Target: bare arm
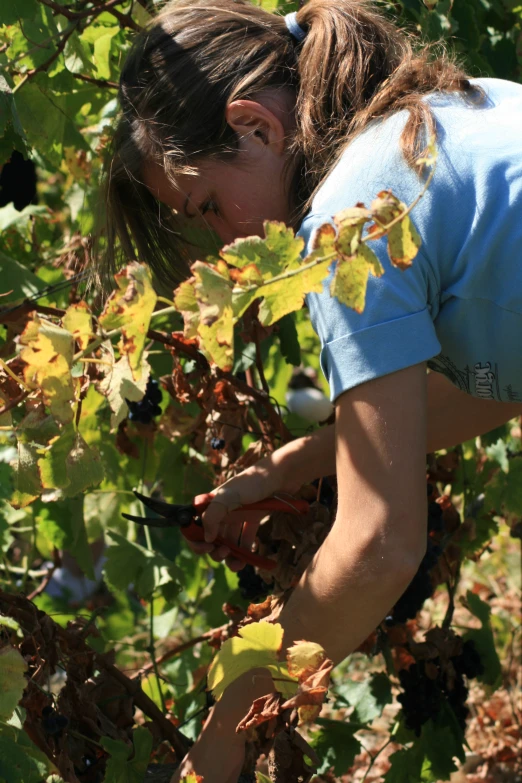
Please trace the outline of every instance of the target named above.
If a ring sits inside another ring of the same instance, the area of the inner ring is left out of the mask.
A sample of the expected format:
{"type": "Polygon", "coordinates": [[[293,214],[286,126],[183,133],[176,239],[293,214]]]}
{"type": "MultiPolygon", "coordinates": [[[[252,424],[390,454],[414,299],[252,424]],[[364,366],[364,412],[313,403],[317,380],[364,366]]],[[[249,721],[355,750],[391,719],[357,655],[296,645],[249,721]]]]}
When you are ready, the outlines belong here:
{"type": "MultiPolygon", "coordinates": [[[[432,372],[427,375],[427,436],[426,445],[427,453],[457,445],[471,438],[485,433],[517,416],[522,415],[522,404],[482,400],[459,390],[443,374],[432,372]]],[[[308,436],[292,442],[277,450],[271,457],[289,476],[298,476],[303,484],[320,476],[331,475],[336,472],[335,441],[335,424],[321,428],[308,436]]]]}
{"type": "Polygon", "coordinates": [[[283,650],[297,638],[319,642],[336,665],[354,650],[382,620],[414,576],[426,547],[426,500],[425,479],[427,378],[424,364],[420,364],[363,384],[342,394],[336,403],[336,468],[339,490],[338,513],[332,529],[290,597],[279,618],[284,630],[283,650]]]}

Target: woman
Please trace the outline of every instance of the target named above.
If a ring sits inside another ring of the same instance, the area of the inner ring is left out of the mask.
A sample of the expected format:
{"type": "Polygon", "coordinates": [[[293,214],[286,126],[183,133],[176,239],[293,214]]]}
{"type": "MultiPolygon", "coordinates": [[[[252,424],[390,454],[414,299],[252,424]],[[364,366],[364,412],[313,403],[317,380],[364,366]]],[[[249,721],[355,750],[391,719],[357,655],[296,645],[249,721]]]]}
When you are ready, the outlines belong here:
{"type": "MultiPolygon", "coordinates": [[[[336,472],[339,486],[338,513],[330,533],[288,601],[279,620],[285,630],[281,658],[295,639],[318,641],[337,665],[380,623],[414,576],[426,547],[425,454],[488,431],[522,412],[522,367],[517,340],[522,331],[522,86],[491,79],[472,81],[449,57],[413,47],[412,41],[365,0],[311,0],[298,13],[281,17],[239,0],[219,0],[214,3],[169,3],[137,40],[123,68],[120,93],[122,117],[115,134],[107,181],[109,272],[117,265],[117,242],[124,256],[149,262],[158,281],[173,287],[188,275],[190,252],[180,239],[180,219],[213,229],[223,242],[262,232],[264,220],[280,220],[297,229],[310,250],[315,229],[345,208],[364,202],[367,206],[380,190],[388,188],[405,203],[411,203],[424,186],[415,163],[433,132],[438,144],[437,170],[428,191],[411,213],[423,245],[411,268],[404,272],[389,265],[384,239],[372,244],[386,270],[382,278],[369,277],[365,311],[359,314],[330,297],[327,281],[323,292],[306,297],[312,321],[322,343],[321,362],[336,410],[335,424],[286,445],[217,489],[204,519],[207,543],[220,534],[236,542],[245,518],[238,506],[281,491],[295,492],[305,481],[336,472]]],[[[234,729],[255,698],[273,689],[265,671],[261,670],[235,681],[215,708],[185,762],[213,783],[234,783],[242,764],[244,739],[234,729]]],[[[224,548],[202,543],[191,546],[236,570],[244,566],[224,548]]],[[[252,515],[243,529],[242,546],[252,545],[260,519],[252,515]]]]}

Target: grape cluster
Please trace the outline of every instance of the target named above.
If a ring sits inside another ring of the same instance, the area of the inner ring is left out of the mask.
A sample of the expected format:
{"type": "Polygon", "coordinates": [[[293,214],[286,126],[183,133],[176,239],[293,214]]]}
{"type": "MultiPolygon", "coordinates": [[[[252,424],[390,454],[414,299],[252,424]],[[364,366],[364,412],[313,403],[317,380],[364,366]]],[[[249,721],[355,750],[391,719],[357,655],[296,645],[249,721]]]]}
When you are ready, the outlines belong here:
{"type": "Polygon", "coordinates": [[[217,450],[222,450],[225,446],[226,444],[225,439],[222,438],[212,437],[210,443],[211,448],[217,450]]]}
{"type": "Polygon", "coordinates": [[[252,565],[246,564],[243,569],[238,572],[238,585],[243,598],[252,602],[258,599],[264,599],[270,593],[271,587],[257,573],[252,565]]]}
{"type": "Polygon", "coordinates": [[[483,673],[484,669],[480,656],[472,640],[467,640],[462,646],[461,654],[450,658],[457,677],[448,678],[448,669],[442,670],[438,656],[430,662],[437,667],[436,677],[428,677],[424,662],[417,662],[399,673],[399,679],[403,692],[397,697],[403,708],[406,727],[420,736],[422,725],[430,719],[436,718],[444,700],[449,704],[459,724],[464,732],[469,710],[466,705],[468,690],[464,678],[472,679],[483,673]]]}
{"type": "Polygon", "coordinates": [[[45,733],[48,735],[59,737],[63,731],[67,726],[69,722],[66,717],[58,713],[50,706],[45,706],[42,710],[42,727],[45,733]]]}
{"type": "MultiPolygon", "coordinates": [[[[432,596],[433,589],[430,572],[437,563],[442,551],[440,547],[434,543],[429,534],[433,532],[438,533],[442,532],[444,528],[443,509],[436,501],[429,501],[428,506],[427,535],[428,533],[426,552],[415,576],[395,605],[391,615],[385,619],[386,625],[390,627],[398,623],[404,623],[409,619],[414,619],[426,600],[432,596]]],[[[428,483],[427,488],[428,498],[433,494],[433,486],[428,483]]]]}
{"type": "Polygon", "coordinates": [[[162,392],[157,381],[149,377],[144,397],[139,402],[126,401],[130,411],[128,416],[129,420],[145,424],[149,424],[153,418],[161,414],[160,404],[162,400],[162,392]]]}
{"type": "Polygon", "coordinates": [[[390,616],[386,618],[386,624],[389,626],[399,623],[404,623],[409,619],[414,619],[426,600],[432,596],[433,590],[430,573],[431,569],[436,565],[442,551],[440,547],[434,544],[430,538],[428,538],[426,552],[417,572],[405,591],[396,603],[390,616]]]}

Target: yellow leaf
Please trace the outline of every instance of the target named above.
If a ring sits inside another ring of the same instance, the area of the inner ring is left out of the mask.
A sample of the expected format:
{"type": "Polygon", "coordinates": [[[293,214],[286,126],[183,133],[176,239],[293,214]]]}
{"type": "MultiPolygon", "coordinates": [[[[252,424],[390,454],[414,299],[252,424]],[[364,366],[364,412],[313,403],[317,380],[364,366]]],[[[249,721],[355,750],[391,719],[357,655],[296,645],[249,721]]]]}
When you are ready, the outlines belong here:
{"type": "Polygon", "coordinates": [[[326,654],[324,648],[320,645],[316,643],[305,641],[300,641],[289,647],[287,652],[288,670],[291,676],[297,677],[301,683],[317,670],[326,658],[326,654]]]}
{"type": "Polygon", "coordinates": [[[122,337],[118,346],[121,354],[129,356],[129,362],[133,376],[136,381],[140,380],[142,369],[142,358],[147,332],[157,299],[152,283],[150,273],[146,266],[137,262],[133,262],[115,276],[119,291],[114,292],[108,300],[102,314],[99,319],[101,325],[108,330],[122,328],[122,337]]]}
{"type": "Polygon", "coordinates": [[[234,325],[232,307],[229,306],[224,308],[220,316],[219,320],[214,321],[210,327],[200,322],[198,329],[198,335],[200,336],[206,350],[214,363],[224,371],[232,371],[234,350],[233,351],[234,325]]]}
{"type": "MultiPolygon", "coordinates": [[[[252,669],[261,667],[268,668],[274,676],[289,678],[288,671],[285,665],[279,662],[277,656],[283,640],[283,629],[280,624],[261,621],[249,624],[239,630],[239,636],[226,640],[212,662],[208,672],[208,687],[212,690],[214,697],[219,701],[227,687],[235,680],[243,674],[252,669]]],[[[282,692],[283,683],[274,680],[275,687],[282,692]]],[[[289,683],[294,694],[297,683],[289,683]]]]}
{"type": "Polygon", "coordinates": [[[408,215],[407,215],[393,226],[388,235],[388,251],[392,264],[402,270],[407,269],[412,263],[422,243],[420,236],[408,215]]]}
{"type": "Polygon", "coordinates": [[[376,224],[369,229],[369,236],[374,240],[388,234],[388,254],[393,265],[403,270],[407,269],[411,264],[421,245],[421,239],[407,211],[407,205],[399,200],[390,190],[379,192],[377,197],[372,203],[372,212],[374,217],[380,225],[376,224]],[[386,228],[393,220],[398,220],[390,229],[386,228]]]}
{"type": "Polygon", "coordinates": [[[360,313],[364,310],[369,271],[378,272],[376,276],[380,276],[384,271],[373,251],[363,242],[358,248],[357,254],[349,258],[344,259],[338,262],[330,288],[331,295],[336,297],[342,303],[360,313]]]}
{"type": "Polygon", "coordinates": [[[87,347],[90,340],[94,336],[93,329],[92,315],[86,302],[82,301],[68,307],[62,321],[63,327],[73,334],[74,339],[77,341],[81,350],[87,347]]]}
{"type": "Polygon", "coordinates": [[[24,370],[24,380],[33,389],[42,388],[45,403],[54,417],[64,425],[73,420],[72,403],[74,399],[74,388],[71,373],[74,345],[73,335],[66,330],[36,316],[27,325],[20,337],[20,344],[27,346],[19,353],[26,366],[24,370]]]}

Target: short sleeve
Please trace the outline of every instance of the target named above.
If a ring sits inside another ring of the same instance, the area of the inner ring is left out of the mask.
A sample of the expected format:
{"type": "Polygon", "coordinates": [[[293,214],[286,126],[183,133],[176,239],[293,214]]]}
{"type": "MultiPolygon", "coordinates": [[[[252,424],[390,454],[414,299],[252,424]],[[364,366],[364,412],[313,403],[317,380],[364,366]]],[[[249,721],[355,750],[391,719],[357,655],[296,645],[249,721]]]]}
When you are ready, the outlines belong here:
{"type": "MultiPolygon", "coordinates": [[[[334,269],[332,265],[321,294],[308,294],[306,300],[312,323],[321,341],[321,367],[330,387],[330,397],[332,402],[343,392],[362,383],[428,360],[440,352],[440,344],[437,338],[428,300],[428,282],[424,260],[418,255],[409,269],[402,271],[393,267],[388,259],[385,242],[371,243],[386,271],[379,279],[369,274],[365,309],[360,313],[339,302],[329,291],[334,269]]],[[[316,230],[321,225],[332,220],[323,214],[305,221],[299,233],[306,240],[308,253],[316,230]]]]}

